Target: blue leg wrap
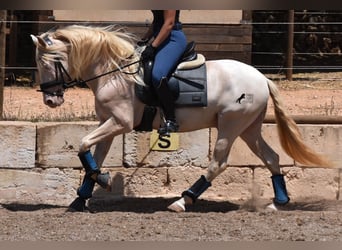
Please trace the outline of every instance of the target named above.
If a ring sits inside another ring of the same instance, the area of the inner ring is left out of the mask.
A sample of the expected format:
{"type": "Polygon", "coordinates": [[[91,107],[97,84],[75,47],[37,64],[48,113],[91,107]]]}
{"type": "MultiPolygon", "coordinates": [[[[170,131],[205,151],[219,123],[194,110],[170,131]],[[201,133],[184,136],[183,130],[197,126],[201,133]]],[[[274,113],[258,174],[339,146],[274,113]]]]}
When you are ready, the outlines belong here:
{"type": "Polygon", "coordinates": [[[81,162],[83,166],[84,167],[87,174],[90,173],[98,173],[100,172],[96,163],[89,149],[88,151],[79,153],[78,155],[81,162]]]}
{"type": "Polygon", "coordinates": [[[84,199],[88,199],[92,197],[92,193],[95,185],[95,181],[91,178],[89,176],[85,175],[83,181],[82,185],[79,188],[77,192],[78,196],[84,199]]]}
{"type": "Polygon", "coordinates": [[[205,177],[205,176],[202,175],[190,188],[182,193],[182,196],[186,195],[187,196],[188,196],[195,202],[200,195],[208,188],[211,186],[211,182],[208,182],[205,177]]]}
{"type": "Polygon", "coordinates": [[[78,190],[77,193],[81,198],[86,199],[91,198],[95,183],[96,178],[92,178],[92,174],[93,175],[97,176],[100,172],[94,159],[89,149],[88,151],[79,153],[78,155],[81,162],[86,172],[86,173],[84,177],[83,182],[81,186],[78,190]]]}
{"type": "Polygon", "coordinates": [[[289,202],[290,198],[288,196],[286,188],[285,180],[283,175],[275,175],[270,178],[272,178],[272,182],[275,195],[274,202],[275,203],[279,205],[284,205],[289,202]]]}

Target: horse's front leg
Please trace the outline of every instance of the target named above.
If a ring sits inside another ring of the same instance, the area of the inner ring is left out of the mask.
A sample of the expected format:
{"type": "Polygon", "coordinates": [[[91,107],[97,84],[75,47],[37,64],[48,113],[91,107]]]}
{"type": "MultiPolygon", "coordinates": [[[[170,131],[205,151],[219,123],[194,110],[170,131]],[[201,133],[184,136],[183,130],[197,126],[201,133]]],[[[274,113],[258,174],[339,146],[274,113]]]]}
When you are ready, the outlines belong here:
{"type": "Polygon", "coordinates": [[[78,155],[81,162],[85,170],[85,175],[82,183],[77,192],[78,196],[69,206],[71,211],[84,211],[85,207],[86,200],[92,197],[93,190],[96,183],[109,191],[111,186],[110,181],[110,177],[108,173],[101,173],[100,169],[109,150],[115,135],[123,133],[126,129],[121,125],[115,123],[114,118],[110,118],[96,129],[92,132],[83,138],[80,147],[78,155]],[[93,145],[96,145],[95,149],[94,156],[91,154],[90,149],[93,145]]]}
{"type": "Polygon", "coordinates": [[[81,186],[78,191],[78,195],[83,198],[86,199],[91,197],[92,190],[94,186],[94,181],[98,184],[103,188],[109,191],[111,190],[110,178],[109,173],[101,173],[100,169],[109,150],[113,140],[114,136],[110,136],[104,140],[97,143],[95,149],[94,156],[92,156],[89,149],[84,152],[79,152],[78,155],[81,162],[86,172],[83,181],[84,185],[81,186]],[[85,184],[88,180],[89,184],[85,184]],[[91,190],[87,191],[89,187],[91,190]]]}

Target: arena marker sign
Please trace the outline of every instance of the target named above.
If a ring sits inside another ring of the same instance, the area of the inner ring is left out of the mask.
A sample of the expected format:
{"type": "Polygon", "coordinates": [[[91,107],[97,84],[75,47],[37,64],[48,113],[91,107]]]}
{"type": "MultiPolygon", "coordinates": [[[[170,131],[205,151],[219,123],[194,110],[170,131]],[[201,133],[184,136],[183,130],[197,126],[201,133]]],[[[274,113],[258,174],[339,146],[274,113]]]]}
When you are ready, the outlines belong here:
{"type": "Polygon", "coordinates": [[[170,136],[166,136],[160,137],[156,129],[151,132],[150,141],[150,149],[154,151],[174,151],[178,150],[179,146],[179,134],[177,133],[170,133],[170,136]]]}

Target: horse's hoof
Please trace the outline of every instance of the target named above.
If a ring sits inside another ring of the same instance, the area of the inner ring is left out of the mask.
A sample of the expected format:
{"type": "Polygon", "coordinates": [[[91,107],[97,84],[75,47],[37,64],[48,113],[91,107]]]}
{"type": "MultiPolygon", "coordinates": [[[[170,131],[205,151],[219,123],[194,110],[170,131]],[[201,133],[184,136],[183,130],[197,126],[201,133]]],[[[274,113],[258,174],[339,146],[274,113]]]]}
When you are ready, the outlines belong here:
{"type": "Polygon", "coordinates": [[[86,200],[82,198],[78,197],[69,205],[69,206],[67,210],[67,212],[84,212],[89,211],[85,204],[86,202],[86,200]]]}
{"type": "Polygon", "coordinates": [[[278,211],[278,210],[277,206],[273,203],[269,204],[267,207],[266,205],[266,210],[274,211],[278,211]]]}
{"type": "Polygon", "coordinates": [[[97,179],[96,181],[101,187],[110,192],[111,190],[111,181],[109,173],[108,172],[106,173],[101,173],[97,175],[97,179]]]}
{"type": "Polygon", "coordinates": [[[185,207],[181,202],[177,201],[175,201],[175,202],[168,206],[168,209],[175,212],[185,212],[185,207]]]}
{"type": "Polygon", "coordinates": [[[288,203],[281,205],[279,204],[275,204],[274,202],[272,203],[267,206],[266,205],[266,210],[273,211],[283,211],[288,209],[288,207],[286,206],[288,203]]]}

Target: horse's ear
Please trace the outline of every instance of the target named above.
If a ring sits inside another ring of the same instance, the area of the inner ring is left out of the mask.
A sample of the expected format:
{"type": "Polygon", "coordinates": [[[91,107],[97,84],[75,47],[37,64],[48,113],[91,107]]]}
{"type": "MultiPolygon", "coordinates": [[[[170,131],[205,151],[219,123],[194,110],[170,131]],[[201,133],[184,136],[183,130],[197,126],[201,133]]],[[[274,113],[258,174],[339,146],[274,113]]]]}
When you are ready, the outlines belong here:
{"type": "Polygon", "coordinates": [[[37,36],[30,34],[32,35],[30,35],[33,42],[35,46],[38,46],[39,45],[43,47],[43,48],[47,47],[47,45],[45,41],[41,37],[37,36]]]}
{"type": "Polygon", "coordinates": [[[38,38],[34,35],[30,34],[32,35],[30,35],[33,42],[36,47],[38,44],[38,38]]]}

